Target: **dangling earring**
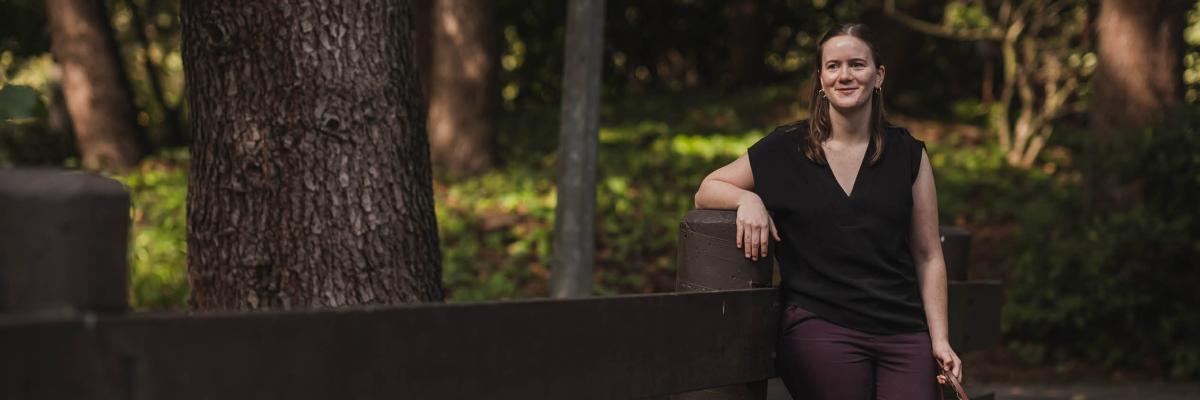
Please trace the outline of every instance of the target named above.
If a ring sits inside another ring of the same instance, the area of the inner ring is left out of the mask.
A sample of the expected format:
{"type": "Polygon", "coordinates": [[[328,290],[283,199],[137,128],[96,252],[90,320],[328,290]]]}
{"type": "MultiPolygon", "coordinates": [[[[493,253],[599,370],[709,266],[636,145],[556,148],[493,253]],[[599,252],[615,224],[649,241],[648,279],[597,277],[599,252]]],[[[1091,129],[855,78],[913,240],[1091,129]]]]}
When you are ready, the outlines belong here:
{"type": "Polygon", "coordinates": [[[874,89],[874,93],[877,94],[881,94],[881,87],[875,87],[874,89]]]}
{"type": "Polygon", "coordinates": [[[825,92],[824,93],[823,89],[819,89],[818,92],[818,93],[822,99],[827,99],[825,92]]]}

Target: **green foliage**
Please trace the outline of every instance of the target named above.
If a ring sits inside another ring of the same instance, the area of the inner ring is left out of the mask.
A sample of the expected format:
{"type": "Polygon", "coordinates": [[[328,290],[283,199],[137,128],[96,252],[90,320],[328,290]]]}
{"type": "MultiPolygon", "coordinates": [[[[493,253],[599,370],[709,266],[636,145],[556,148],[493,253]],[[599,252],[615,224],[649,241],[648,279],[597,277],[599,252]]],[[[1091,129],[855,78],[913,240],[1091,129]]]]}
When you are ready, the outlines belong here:
{"type": "Polygon", "coordinates": [[[1187,26],[1184,32],[1185,41],[1187,48],[1184,54],[1184,74],[1183,79],[1186,89],[1186,93],[1185,97],[1187,101],[1195,103],[1200,100],[1200,1],[1198,1],[1194,7],[1187,13],[1187,26]]]}
{"type": "Polygon", "coordinates": [[[166,152],[145,160],[137,170],[115,178],[125,185],[131,196],[131,215],[132,225],[129,257],[130,265],[130,305],[138,310],[156,310],[185,309],[189,291],[186,262],[186,203],[188,160],[187,150],[183,149],[166,152]]]}
{"type": "MultiPolygon", "coordinates": [[[[817,39],[837,22],[857,20],[869,2],[858,0],[819,2],[776,0],[756,2],[750,7],[717,0],[670,0],[650,2],[631,0],[614,0],[606,3],[603,63],[605,96],[610,97],[667,91],[675,92],[720,86],[735,89],[747,83],[757,84],[777,82],[809,74],[817,39]],[[733,78],[730,58],[742,53],[762,59],[749,61],[752,75],[733,78]],[[746,7],[754,10],[748,15],[741,14],[746,7]],[[740,20],[741,34],[734,34],[740,20]]],[[[504,108],[515,111],[518,105],[553,105],[557,103],[561,90],[566,7],[567,1],[536,2],[504,0],[496,3],[496,13],[501,33],[499,84],[504,108]]]]}
{"type": "Polygon", "coordinates": [[[36,91],[28,86],[16,85],[9,85],[5,86],[0,86],[0,122],[4,122],[9,119],[30,118],[34,116],[35,111],[41,105],[36,91]]]}
{"type": "Polygon", "coordinates": [[[973,2],[968,3],[955,1],[946,2],[944,14],[945,25],[949,28],[954,29],[974,29],[991,27],[994,23],[989,15],[987,10],[979,3],[973,2]]]}
{"type": "Polygon", "coordinates": [[[1089,178],[1035,196],[1020,215],[1021,231],[1016,249],[1006,264],[1012,273],[1003,326],[1011,350],[1031,362],[1056,361],[1080,358],[1113,365],[1159,368],[1178,378],[1200,377],[1200,348],[1195,343],[1195,332],[1200,332],[1200,292],[1193,287],[1200,277],[1195,261],[1200,258],[1200,175],[1200,107],[1187,107],[1171,112],[1160,124],[1114,144],[1089,144],[1079,151],[1089,178]]]}
{"type": "MultiPolygon", "coordinates": [[[[783,114],[778,121],[763,122],[753,119],[771,104],[793,104],[795,91],[774,87],[723,98],[707,93],[663,97],[651,96],[612,102],[605,106],[599,140],[594,290],[596,294],[638,293],[673,290],[675,252],[679,220],[693,205],[693,193],[705,174],[743,154],[744,150],[765,134],[762,127],[796,118],[793,114],[783,114]]],[[[551,267],[554,220],[556,163],[554,108],[531,108],[515,113],[506,113],[501,125],[501,153],[507,165],[481,176],[466,178],[439,176],[435,192],[443,257],[443,277],[449,300],[456,301],[545,296],[551,267]]],[[[795,104],[783,110],[799,110],[795,104]]]]}
{"type": "MultiPolygon", "coordinates": [[[[74,138],[65,128],[62,119],[51,121],[51,111],[49,106],[53,93],[49,78],[52,61],[48,55],[17,59],[12,51],[2,51],[0,55],[0,166],[17,165],[62,165],[71,163],[71,158],[77,154],[74,138]],[[58,122],[61,126],[54,126],[53,122],[58,122]]],[[[62,116],[65,110],[59,108],[58,116],[62,116]]]]}
{"type": "Polygon", "coordinates": [[[942,224],[966,224],[970,226],[983,226],[1001,224],[1011,221],[1028,211],[1028,199],[1040,197],[1047,193],[1055,191],[1053,175],[1041,170],[1016,168],[1007,164],[1003,155],[994,144],[967,146],[957,143],[953,139],[945,141],[927,143],[927,148],[935,173],[942,224]]]}

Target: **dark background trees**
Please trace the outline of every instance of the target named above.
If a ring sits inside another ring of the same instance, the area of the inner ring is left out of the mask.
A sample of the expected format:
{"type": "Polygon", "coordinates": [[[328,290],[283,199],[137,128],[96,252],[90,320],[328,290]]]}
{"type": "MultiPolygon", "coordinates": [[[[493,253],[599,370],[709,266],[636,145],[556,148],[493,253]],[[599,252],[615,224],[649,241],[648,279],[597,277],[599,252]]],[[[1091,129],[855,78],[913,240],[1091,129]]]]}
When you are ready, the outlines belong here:
{"type": "Polygon", "coordinates": [[[498,50],[501,41],[495,13],[495,3],[490,1],[456,0],[432,0],[428,14],[417,16],[429,21],[430,31],[428,37],[422,37],[420,47],[429,51],[428,84],[428,131],[433,163],[436,168],[458,174],[476,174],[492,167],[495,163],[496,125],[499,97],[497,86],[498,50]]]}
{"type": "Polygon", "coordinates": [[[83,166],[91,169],[124,170],[135,167],[148,150],[149,143],[135,119],[135,111],[125,71],[112,31],[105,2],[81,0],[47,0],[46,4],[52,48],[68,112],[72,120],[83,166]]]}
{"type": "MultiPolygon", "coordinates": [[[[703,174],[740,154],[772,126],[804,117],[815,42],[836,21],[861,20],[875,28],[890,75],[883,91],[891,117],[927,141],[937,174],[942,222],[973,231],[972,278],[1001,278],[1010,284],[1005,317],[1006,343],[991,362],[1023,366],[1008,371],[1072,371],[1093,365],[1152,376],[1200,376],[1200,352],[1185,334],[1200,330],[1197,293],[1183,284],[1200,279],[1193,270],[1200,217],[1195,215],[1197,111],[1200,89],[1200,19],[1195,2],[1078,0],[633,1],[609,0],[606,6],[596,205],[595,295],[671,290],[678,218],[691,207],[690,195],[703,174]]],[[[491,32],[452,49],[434,39],[434,0],[418,1],[414,44],[429,100],[440,92],[454,117],[471,115],[450,143],[465,143],[492,135],[464,159],[482,166],[456,171],[454,165],[432,165],[444,288],[450,301],[543,296],[550,277],[555,201],[555,173],[566,12],[565,1],[492,1],[491,20],[453,8],[465,32],[491,32]],[[494,83],[461,80],[467,63],[454,64],[435,80],[433,62],[439,50],[445,58],[489,59],[494,83]]],[[[141,309],[179,308],[189,289],[183,259],[196,250],[185,245],[188,174],[192,142],[203,134],[189,131],[192,120],[212,124],[188,111],[209,100],[185,101],[178,0],[109,0],[105,5],[134,106],[134,120],[150,140],[151,156],[130,173],[119,175],[135,196],[132,300],[141,309]]],[[[0,165],[82,165],[56,68],[44,0],[9,0],[0,7],[0,165]]],[[[222,183],[261,181],[276,158],[329,166],[327,158],[283,158],[277,153],[240,156],[246,171],[222,183]]],[[[335,87],[321,87],[331,105],[356,96],[335,87]]],[[[238,235],[263,235],[257,227],[238,235]]],[[[230,135],[248,132],[235,125],[230,135]]]]}
{"type": "Polygon", "coordinates": [[[1184,29],[1186,25],[1188,10],[1196,5],[1192,2],[1177,0],[1137,1],[1123,0],[1101,0],[1096,21],[1097,42],[1096,46],[1097,64],[1093,95],[1090,104],[1090,126],[1095,133],[1102,135],[1120,134],[1145,125],[1169,106],[1181,101],[1186,93],[1183,78],[1184,29]]]}

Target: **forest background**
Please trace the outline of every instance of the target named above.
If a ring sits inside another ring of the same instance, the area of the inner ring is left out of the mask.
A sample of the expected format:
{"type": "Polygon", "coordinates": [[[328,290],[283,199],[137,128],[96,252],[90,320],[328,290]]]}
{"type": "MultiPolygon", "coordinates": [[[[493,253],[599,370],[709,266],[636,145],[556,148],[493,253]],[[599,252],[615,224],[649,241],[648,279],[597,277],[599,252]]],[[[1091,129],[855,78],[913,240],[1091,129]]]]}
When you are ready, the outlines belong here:
{"type": "MultiPolygon", "coordinates": [[[[883,89],[890,118],[927,142],[936,173],[941,221],[973,232],[970,279],[1000,279],[1006,283],[1002,347],[976,357],[971,365],[993,366],[968,373],[1031,377],[1043,372],[1114,379],[1200,377],[1200,292],[1193,288],[1200,278],[1200,89],[1200,2],[1149,1],[1141,6],[1104,10],[1100,1],[861,0],[847,1],[609,0],[606,7],[597,207],[595,295],[673,291],[677,228],[703,175],[737,157],[776,125],[805,118],[817,39],[836,22],[864,21],[875,29],[889,77],[883,89]],[[1164,22],[1158,31],[1180,46],[1125,47],[1106,54],[1096,35],[1123,19],[1164,22]],[[1138,83],[1169,88],[1145,110],[1126,111],[1138,101],[1106,95],[1105,85],[1164,59],[1174,67],[1138,83]],[[1129,71],[1098,69],[1100,53],[1123,60],[1129,71]]],[[[429,99],[435,194],[445,289],[449,302],[545,297],[550,271],[566,6],[564,2],[501,0],[456,8],[417,0],[417,50],[429,99]],[[482,82],[462,82],[436,53],[458,47],[457,63],[486,71],[482,82]],[[455,128],[438,142],[436,118],[455,128]],[[456,122],[444,110],[480,110],[456,122]],[[481,143],[466,152],[438,143],[481,143]],[[449,19],[467,36],[446,34],[449,19]]],[[[177,0],[109,0],[101,11],[112,44],[105,50],[121,67],[113,79],[132,105],[128,134],[142,150],[102,166],[88,160],[89,144],[77,140],[76,116],[66,110],[65,85],[50,46],[56,29],[47,10],[73,3],[54,0],[0,0],[0,165],[105,169],[128,187],[133,196],[130,301],[138,310],[181,310],[187,308],[186,220],[189,126],[180,43],[179,4],[177,0]]]]}

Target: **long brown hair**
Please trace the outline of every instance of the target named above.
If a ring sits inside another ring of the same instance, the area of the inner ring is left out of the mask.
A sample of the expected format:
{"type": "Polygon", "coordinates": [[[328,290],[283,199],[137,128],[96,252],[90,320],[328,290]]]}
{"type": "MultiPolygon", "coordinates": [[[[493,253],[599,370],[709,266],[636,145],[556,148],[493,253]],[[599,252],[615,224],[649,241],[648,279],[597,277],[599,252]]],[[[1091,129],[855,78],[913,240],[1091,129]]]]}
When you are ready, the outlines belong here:
{"type": "MultiPolygon", "coordinates": [[[[821,144],[830,138],[832,132],[829,111],[830,105],[821,88],[821,75],[823,60],[823,45],[829,40],[835,37],[846,35],[860,39],[870,48],[872,57],[877,69],[884,66],[868,26],[858,23],[847,23],[836,26],[827,32],[818,43],[817,48],[816,68],[814,70],[812,82],[814,82],[810,105],[810,117],[808,123],[808,133],[802,147],[803,154],[810,160],[823,165],[827,163],[821,144]]],[[[870,165],[874,165],[882,157],[884,146],[884,128],[890,125],[885,116],[881,92],[872,90],[871,101],[870,122],[871,140],[874,145],[874,152],[870,155],[870,165]]]]}

